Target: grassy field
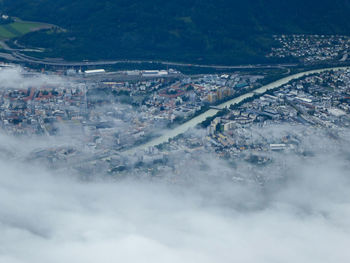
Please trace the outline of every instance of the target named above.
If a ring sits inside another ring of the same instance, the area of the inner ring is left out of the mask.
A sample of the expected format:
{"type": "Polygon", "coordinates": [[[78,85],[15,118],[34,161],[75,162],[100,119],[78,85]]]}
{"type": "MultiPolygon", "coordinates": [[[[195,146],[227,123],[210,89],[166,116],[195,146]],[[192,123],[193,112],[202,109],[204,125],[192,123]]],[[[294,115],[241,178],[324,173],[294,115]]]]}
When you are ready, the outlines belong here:
{"type": "Polygon", "coordinates": [[[49,26],[51,25],[34,22],[30,22],[26,21],[16,20],[15,22],[8,24],[4,25],[0,25],[0,40],[9,39],[22,36],[30,32],[45,28],[48,28],[52,26],[49,26]]]}

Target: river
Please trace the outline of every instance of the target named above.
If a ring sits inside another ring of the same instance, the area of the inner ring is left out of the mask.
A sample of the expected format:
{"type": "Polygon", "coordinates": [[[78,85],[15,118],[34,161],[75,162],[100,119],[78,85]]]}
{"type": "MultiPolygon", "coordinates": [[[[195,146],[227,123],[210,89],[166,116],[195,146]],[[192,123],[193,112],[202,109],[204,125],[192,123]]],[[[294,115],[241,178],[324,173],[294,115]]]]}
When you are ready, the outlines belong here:
{"type": "MultiPolygon", "coordinates": [[[[153,147],[161,144],[166,142],[170,139],[184,133],[191,128],[195,128],[199,124],[208,118],[213,116],[218,113],[219,110],[211,109],[178,126],[172,129],[163,130],[160,136],[151,140],[146,143],[126,151],[124,152],[128,154],[132,154],[140,150],[146,149],[149,147],[153,147]]],[[[228,101],[216,106],[219,109],[223,109],[239,103],[245,99],[253,96],[256,94],[263,94],[268,91],[278,88],[284,85],[293,80],[295,80],[311,74],[320,73],[332,70],[336,71],[339,70],[350,69],[349,67],[335,67],[333,68],[327,68],[307,71],[288,76],[286,77],[266,85],[228,101]]]]}

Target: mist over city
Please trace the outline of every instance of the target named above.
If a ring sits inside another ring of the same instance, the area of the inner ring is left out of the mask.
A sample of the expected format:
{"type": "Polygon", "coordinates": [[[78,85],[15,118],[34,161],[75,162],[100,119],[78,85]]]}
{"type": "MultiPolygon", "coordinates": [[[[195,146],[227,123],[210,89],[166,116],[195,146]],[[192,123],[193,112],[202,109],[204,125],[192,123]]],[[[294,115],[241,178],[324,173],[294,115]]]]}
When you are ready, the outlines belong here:
{"type": "MultiPolygon", "coordinates": [[[[349,198],[347,191],[350,183],[348,174],[350,153],[349,130],[345,128],[330,129],[316,128],[299,124],[271,123],[263,127],[252,125],[250,132],[251,140],[256,145],[278,140],[286,136],[300,136],[295,147],[300,150],[268,151],[258,153],[254,150],[247,150],[251,156],[257,155],[261,158],[271,160],[264,164],[257,164],[246,158],[222,159],[212,152],[200,154],[171,150],[167,152],[167,165],[176,164],[176,169],[159,170],[156,175],[150,175],[147,170],[137,166],[134,155],[125,154],[123,162],[129,164],[127,176],[109,173],[105,165],[90,171],[89,176],[75,166],[74,161],[50,160],[50,156],[34,158],[38,152],[68,151],[71,147],[77,155],[86,156],[86,166],[96,151],[87,147],[83,131],[80,135],[62,125],[55,136],[1,134],[1,199],[0,226],[1,262],[97,262],[137,262],[146,258],[146,262],[192,262],[196,261],[211,262],[219,260],[223,262],[241,261],[248,262],[265,262],[276,261],[293,262],[297,261],[326,262],[333,260],[344,262],[349,256],[346,246],[349,240],[349,224],[347,218],[350,212],[349,198]],[[338,136],[330,136],[331,131],[338,136]]],[[[61,76],[60,82],[51,81],[51,76],[38,75],[29,82],[31,86],[57,85],[66,87],[68,80],[61,76]]],[[[10,70],[1,72],[1,78],[12,80],[3,89],[12,92],[18,82],[24,82],[22,74],[10,70]]],[[[182,139],[206,136],[205,128],[196,128],[186,133],[182,139]]],[[[119,122],[115,122],[118,129],[128,129],[119,122]]],[[[125,105],[117,103],[113,107],[125,109],[125,105]]],[[[106,108],[97,106],[98,112],[105,113],[106,108]]],[[[79,158],[66,152],[67,158],[79,158]]]]}
{"type": "Polygon", "coordinates": [[[244,262],[248,263],[295,262],[349,262],[350,216],[350,38],[348,18],[350,7],[347,1],[296,1],[287,4],[276,1],[169,1],[162,3],[153,0],[137,1],[44,1],[2,0],[0,8],[0,263],[159,262],[244,262]]]}

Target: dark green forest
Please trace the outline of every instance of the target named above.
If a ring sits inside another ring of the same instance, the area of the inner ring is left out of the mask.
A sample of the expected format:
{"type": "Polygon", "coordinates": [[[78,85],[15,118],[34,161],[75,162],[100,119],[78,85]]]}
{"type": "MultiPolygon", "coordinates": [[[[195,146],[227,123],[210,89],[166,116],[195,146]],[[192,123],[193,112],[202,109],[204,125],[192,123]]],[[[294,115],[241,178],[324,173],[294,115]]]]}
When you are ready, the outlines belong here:
{"type": "Polygon", "coordinates": [[[30,33],[22,37],[19,42],[29,46],[42,47],[47,48],[46,56],[63,57],[68,60],[101,59],[155,59],[190,62],[195,63],[218,63],[227,64],[262,63],[267,62],[264,55],[274,43],[272,39],[272,34],[289,34],[294,33],[317,34],[350,34],[350,0],[295,0],[291,1],[281,0],[247,0],[243,1],[229,0],[70,0],[2,0],[0,8],[9,15],[24,19],[55,24],[63,29],[55,29],[30,33]]]}

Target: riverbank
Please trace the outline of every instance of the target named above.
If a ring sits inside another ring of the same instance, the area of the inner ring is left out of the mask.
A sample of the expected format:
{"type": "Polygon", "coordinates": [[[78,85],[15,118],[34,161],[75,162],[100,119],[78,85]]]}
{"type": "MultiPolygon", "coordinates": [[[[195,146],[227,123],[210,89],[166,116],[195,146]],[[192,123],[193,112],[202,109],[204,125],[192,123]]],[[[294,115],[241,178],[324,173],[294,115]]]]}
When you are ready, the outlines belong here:
{"type": "Polygon", "coordinates": [[[210,109],[203,113],[175,128],[170,130],[165,130],[161,133],[162,135],[146,143],[133,148],[126,151],[123,153],[129,154],[133,154],[138,151],[152,147],[168,142],[168,140],[174,138],[179,135],[184,133],[188,130],[195,127],[204,121],[209,117],[213,117],[221,110],[232,105],[235,105],[243,101],[256,95],[262,96],[264,94],[268,91],[276,89],[288,83],[293,80],[299,79],[306,76],[320,73],[328,71],[335,71],[339,70],[350,69],[350,67],[335,67],[331,68],[328,68],[312,70],[299,73],[288,76],[256,89],[233,99],[223,103],[216,106],[219,109],[210,109]]]}

